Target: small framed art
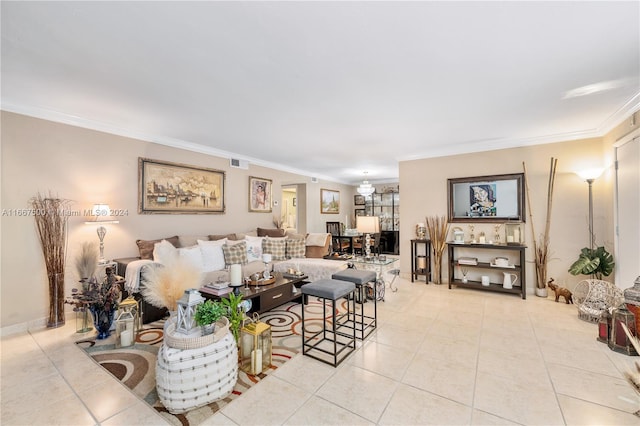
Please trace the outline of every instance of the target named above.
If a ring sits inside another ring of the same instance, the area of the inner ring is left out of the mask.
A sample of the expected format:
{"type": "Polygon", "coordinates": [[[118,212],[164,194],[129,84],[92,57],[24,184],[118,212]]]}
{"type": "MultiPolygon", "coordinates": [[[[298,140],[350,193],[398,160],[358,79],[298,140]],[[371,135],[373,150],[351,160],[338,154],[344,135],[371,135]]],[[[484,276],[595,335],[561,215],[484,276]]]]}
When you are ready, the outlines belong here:
{"type": "Polygon", "coordinates": [[[264,213],[272,212],[272,180],[264,178],[249,176],[249,211],[252,212],[266,212],[264,213]]]}
{"type": "Polygon", "coordinates": [[[335,190],[321,189],[321,214],[339,214],[340,210],[340,192],[335,190]]]}

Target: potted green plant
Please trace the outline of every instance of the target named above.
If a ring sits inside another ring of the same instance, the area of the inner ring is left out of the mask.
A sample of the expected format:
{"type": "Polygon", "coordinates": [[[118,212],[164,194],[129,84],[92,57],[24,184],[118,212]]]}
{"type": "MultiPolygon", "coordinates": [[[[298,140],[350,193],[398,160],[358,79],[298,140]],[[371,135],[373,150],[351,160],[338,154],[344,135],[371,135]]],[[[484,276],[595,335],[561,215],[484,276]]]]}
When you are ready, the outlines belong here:
{"type": "Polygon", "coordinates": [[[244,310],[240,309],[240,305],[242,301],[242,293],[235,295],[232,291],[227,297],[220,299],[226,310],[225,314],[229,320],[230,325],[229,327],[237,343],[239,341],[240,333],[244,317],[244,310]]]}
{"type": "Polygon", "coordinates": [[[205,335],[215,333],[215,323],[219,320],[227,313],[227,309],[221,302],[217,301],[208,300],[197,306],[194,317],[197,325],[202,327],[202,334],[205,335]]]}
{"type": "Polygon", "coordinates": [[[603,276],[609,276],[613,271],[615,264],[615,262],[612,254],[607,251],[603,245],[595,249],[591,249],[586,247],[582,249],[578,259],[570,266],[568,272],[574,275],[592,275],[601,280],[603,276]]]}

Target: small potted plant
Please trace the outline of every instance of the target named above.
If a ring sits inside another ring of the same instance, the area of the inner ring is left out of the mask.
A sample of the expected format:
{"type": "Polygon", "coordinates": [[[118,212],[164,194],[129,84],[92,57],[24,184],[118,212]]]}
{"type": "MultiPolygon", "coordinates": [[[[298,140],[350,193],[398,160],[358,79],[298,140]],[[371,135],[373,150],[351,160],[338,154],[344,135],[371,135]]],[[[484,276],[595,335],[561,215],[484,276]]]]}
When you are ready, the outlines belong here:
{"type": "Polygon", "coordinates": [[[217,321],[224,317],[227,312],[227,308],[222,303],[217,301],[208,300],[196,307],[195,318],[196,324],[202,328],[202,334],[205,335],[211,334],[215,332],[215,326],[217,321]]]}

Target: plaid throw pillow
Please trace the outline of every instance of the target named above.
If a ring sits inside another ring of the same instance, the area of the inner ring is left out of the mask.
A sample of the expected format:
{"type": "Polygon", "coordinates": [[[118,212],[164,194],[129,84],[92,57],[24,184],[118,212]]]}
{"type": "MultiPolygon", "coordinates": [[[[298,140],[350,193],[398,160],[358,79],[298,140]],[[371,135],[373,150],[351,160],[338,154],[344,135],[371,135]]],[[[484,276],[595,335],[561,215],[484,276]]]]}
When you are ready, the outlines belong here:
{"type": "Polygon", "coordinates": [[[239,264],[243,265],[248,263],[247,252],[247,246],[245,241],[239,243],[231,245],[225,243],[222,247],[226,266],[229,266],[233,264],[239,264]]]}
{"type": "Polygon", "coordinates": [[[306,247],[305,244],[305,239],[286,239],[286,257],[290,259],[291,258],[305,258],[306,247]]]}
{"type": "Polygon", "coordinates": [[[263,244],[263,253],[268,253],[272,254],[272,258],[274,261],[279,260],[285,260],[286,252],[286,238],[276,238],[264,237],[263,244]]]}

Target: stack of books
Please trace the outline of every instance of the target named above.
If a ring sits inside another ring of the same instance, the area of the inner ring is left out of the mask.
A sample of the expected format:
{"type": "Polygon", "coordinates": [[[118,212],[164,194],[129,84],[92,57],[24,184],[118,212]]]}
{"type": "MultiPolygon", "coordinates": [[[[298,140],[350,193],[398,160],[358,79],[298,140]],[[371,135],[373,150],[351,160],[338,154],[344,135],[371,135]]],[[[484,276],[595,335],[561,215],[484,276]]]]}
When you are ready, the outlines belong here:
{"type": "Polygon", "coordinates": [[[219,296],[229,293],[234,289],[228,285],[231,283],[225,282],[220,283],[209,283],[205,285],[203,289],[204,289],[206,293],[214,295],[219,296]]]}
{"type": "Polygon", "coordinates": [[[478,260],[477,258],[469,257],[460,257],[458,260],[458,264],[463,265],[476,265],[478,264],[478,260]]]}

